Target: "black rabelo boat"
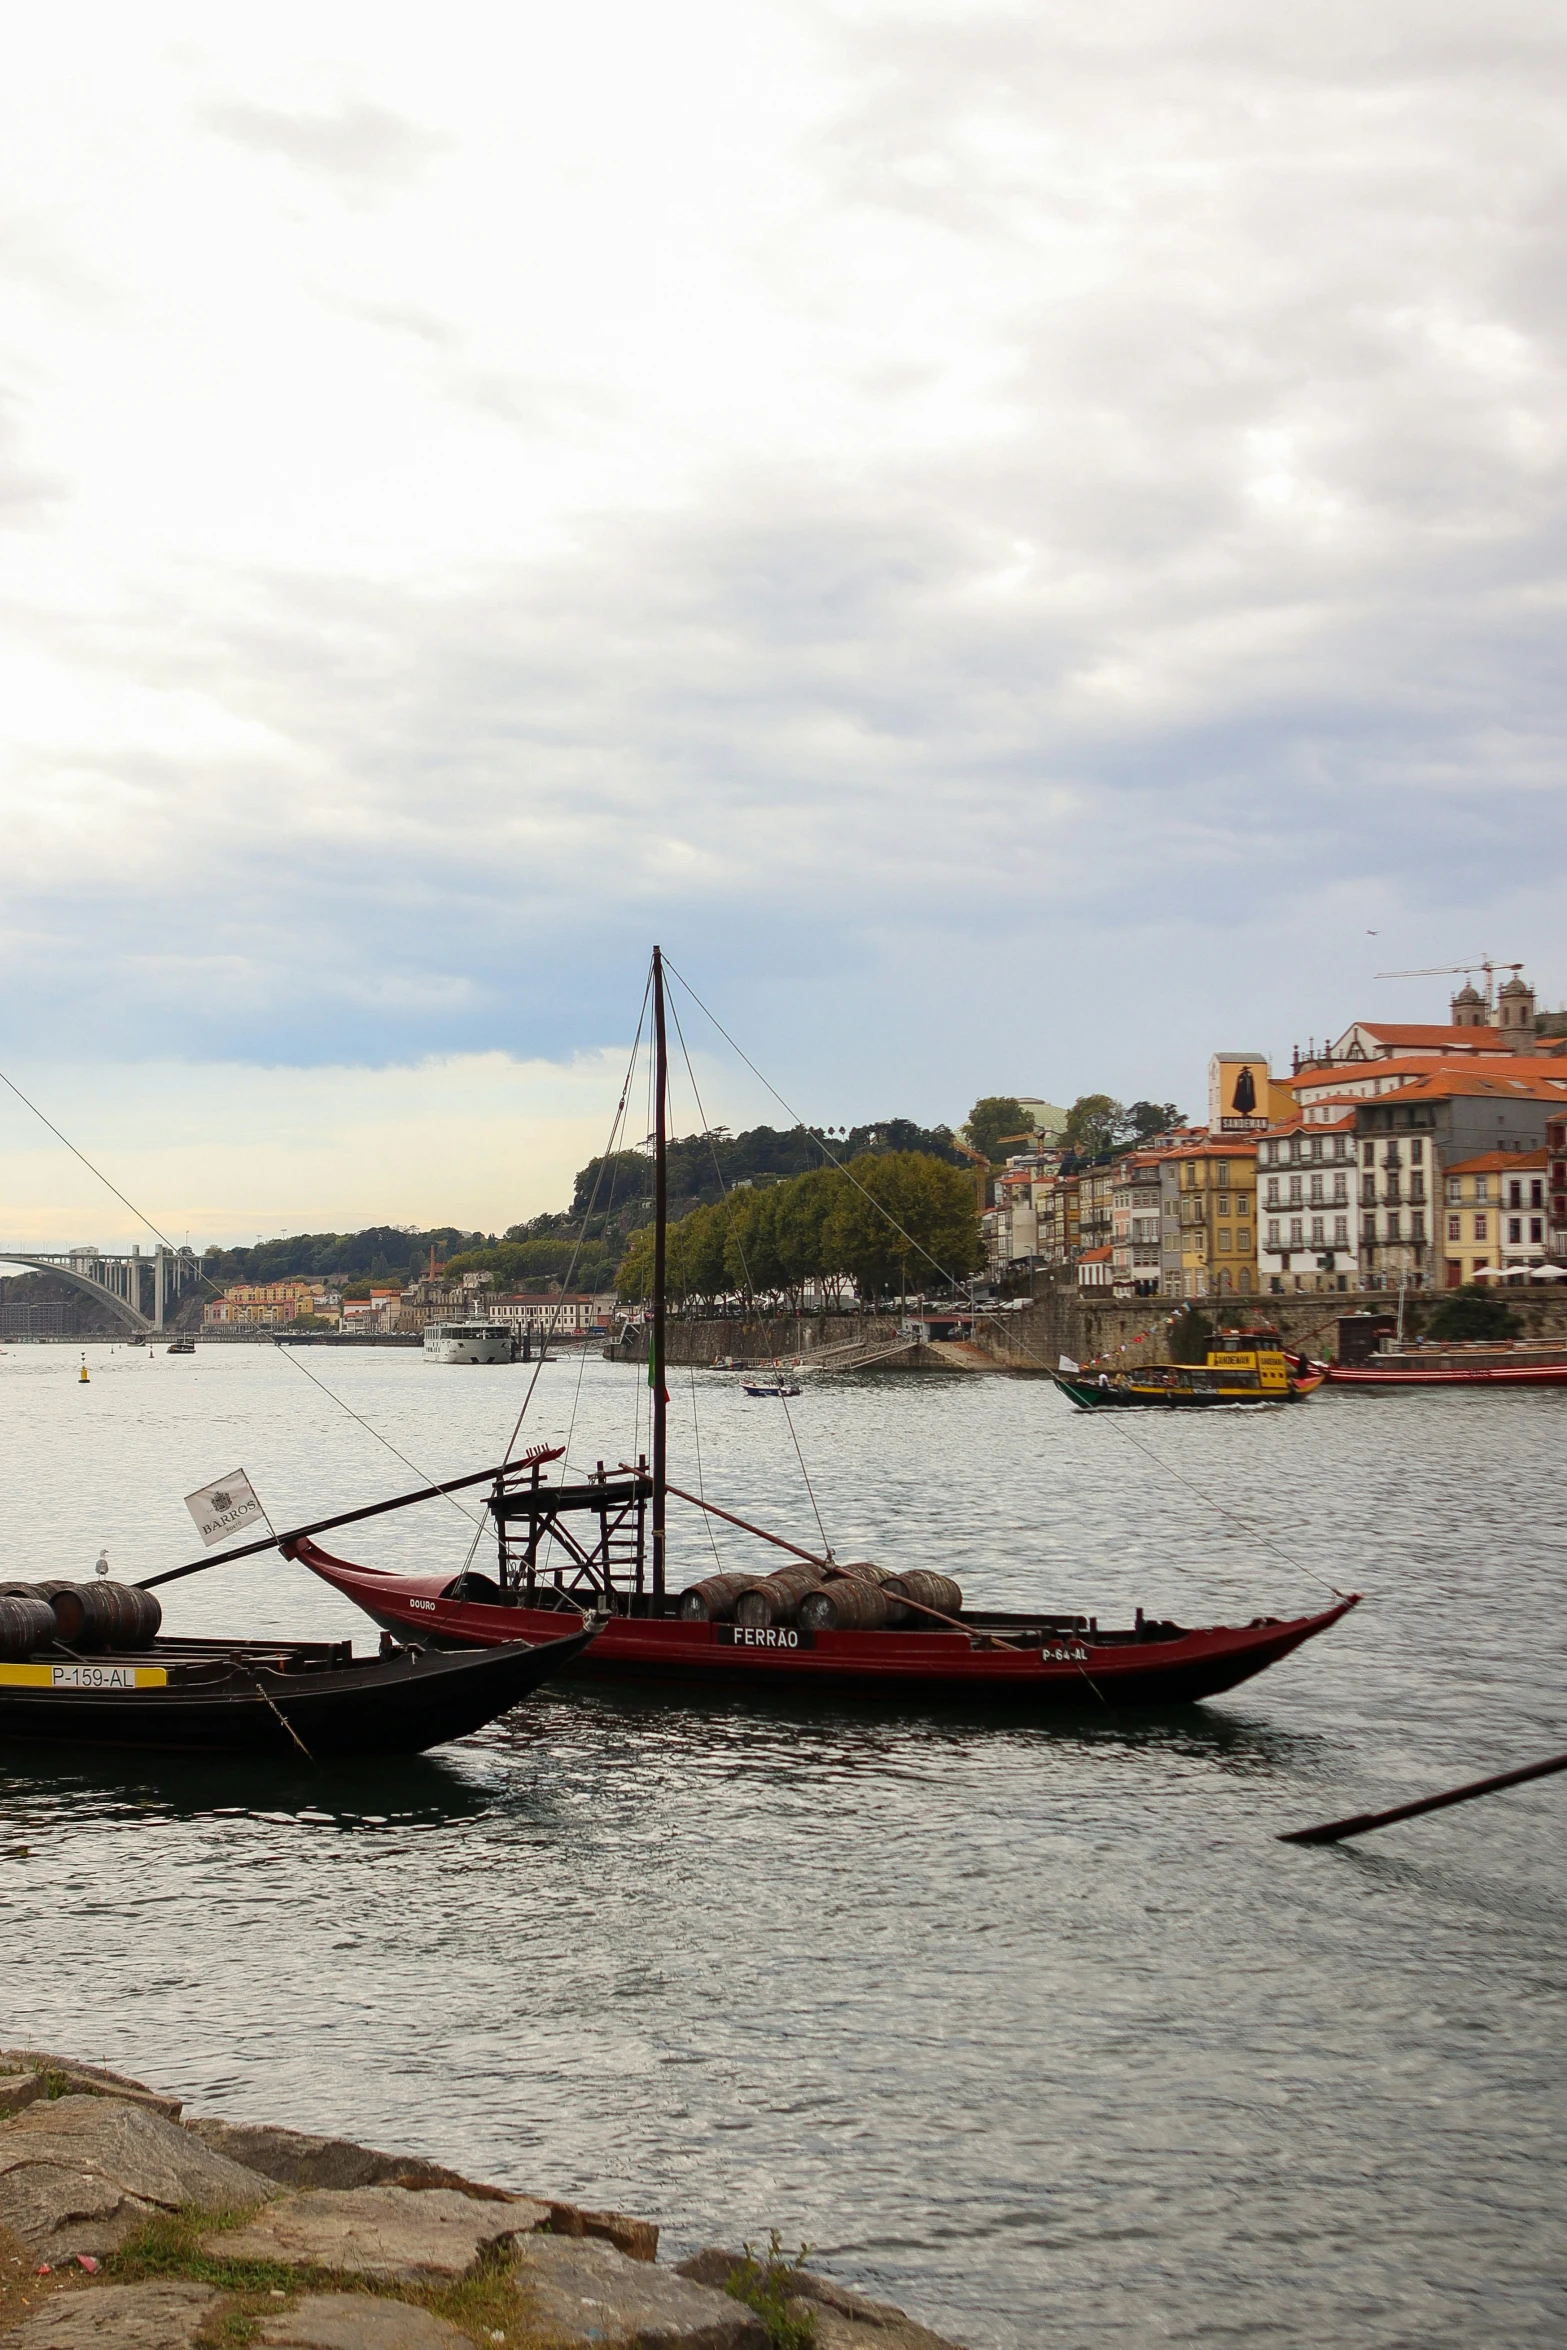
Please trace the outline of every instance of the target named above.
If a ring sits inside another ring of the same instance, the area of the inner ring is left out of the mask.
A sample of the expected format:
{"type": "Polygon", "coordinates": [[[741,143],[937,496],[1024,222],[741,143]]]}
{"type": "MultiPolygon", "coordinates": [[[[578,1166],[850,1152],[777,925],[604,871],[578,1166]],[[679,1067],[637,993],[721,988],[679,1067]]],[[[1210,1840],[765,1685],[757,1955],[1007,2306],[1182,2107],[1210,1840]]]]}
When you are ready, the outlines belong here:
{"type": "Polygon", "coordinates": [[[161,1607],[148,1589],[99,1583],[6,1586],[0,1598],[0,1742],[319,1759],[419,1752],[471,1734],[512,1709],[560,1668],[575,1662],[594,1638],[593,1625],[554,1623],[541,1642],[515,1629],[507,1643],[459,1654],[384,1640],[382,1655],[355,1659],[350,1641],[216,1640],[168,1637],[160,1631],[161,1607]]]}

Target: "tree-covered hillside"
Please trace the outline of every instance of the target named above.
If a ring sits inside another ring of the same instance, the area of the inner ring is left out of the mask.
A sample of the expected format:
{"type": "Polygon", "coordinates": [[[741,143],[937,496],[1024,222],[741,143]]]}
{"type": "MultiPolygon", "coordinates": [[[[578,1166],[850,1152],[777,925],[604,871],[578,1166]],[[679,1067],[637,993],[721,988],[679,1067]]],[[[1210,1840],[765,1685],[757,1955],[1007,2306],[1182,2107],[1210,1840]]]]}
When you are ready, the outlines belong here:
{"type": "MultiPolygon", "coordinates": [[[[578,1290],[603,1291],[612,1287],[632,1232],[648,1220],[653,1190],[651,1159],[643,1150],[596,1158],[576,1176],[571,1209],[547,1212],[509,1227],[502,1237],[445,1226],[428,1230],[380,1225],[355,1233],[300,1234],[243,1247],[209,1249],[202,1264],[214,1282],[278,1280],[294,1276],[335,1277],[345,1282],[412,1280],[426,1273],[431,1252],[453,1272],[489,1269],[503,1286],[544,1290],[568,1281],[578,1290]]],[[[672,1220],[721,1197],[725,1187],[775,1184],[825,1165],[823,1143],[837,1160],[914,1152],[962,1166],[947,1128],[923,1129],[910,1120],[888,1118],[840,1134],[802,1127],[781,1131],[763,1125],[734,1136],[721,1127],[709,1135],[673,1139],[669,1146],[669,1195],[672,1220]]]]}

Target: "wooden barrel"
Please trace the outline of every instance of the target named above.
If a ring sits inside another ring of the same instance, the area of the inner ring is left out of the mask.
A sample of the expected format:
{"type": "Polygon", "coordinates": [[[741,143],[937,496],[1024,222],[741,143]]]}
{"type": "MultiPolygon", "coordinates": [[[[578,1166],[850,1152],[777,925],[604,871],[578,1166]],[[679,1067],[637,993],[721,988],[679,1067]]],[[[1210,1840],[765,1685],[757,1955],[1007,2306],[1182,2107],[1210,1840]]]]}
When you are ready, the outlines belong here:
{"type": "Polygon", "coordinates": [[[852,1561],[848,1562],[834,1562],[827,1571],[829,1579],[853,1578],[879,1586],[892,1579],[895,1571],[883,1568],[868,1561],[852,1561]]]}
{"type": "Polygon", "coordinates": [[[24,1594],[0,1596],[0,1662],[22,1662],[53,1643],[56,1635],[54,1613],[49,1603],[35,1596],[24,1594]]]}
{"type": "Polygon", "coordinates": [[[879,1586],[853,1576],[841,1576],[807,1591],[798,1602],[798,1621],[801,1627],[813,1630],[866,1630],[886,1628],[891,1610],[886,1593],[879,1586]]]}
{"type": "Polygon", "coordinates": [[[84,1640],[88,1623],[88,1605],[83,1586],[67,1580],[51,1580],[37,1585],[38,1596],[48,1602],[53,1612],[56,1637],[67,1645],[77,1649],[91,1642],[84,1640]]]}
{"type": "Polygon", "coordinates": [[[680,1594],[677,1605],[679,1617],[689,1621],[726,1622],[733,1620],[738,1599],[754,1579],[744,1574],[718,1574],[706,1578],[680,1594]]]}
{"type": "Polygon", "coordinates": [[[824,1580],[821,1568],[801,1561],[766,1577],[748,1580],[736,1603],[736,1621],[747,1628],[762,1628],[793,1623],[801,1597],[807,1591],[819,1587],[824,1580]]]}
{"type": "Polygon", "coordinates": [[[933,1570],[913,1569],[891,1577],[883,1587],[885,1597],[891,1604],[890,1623],[910,1629],[939,1628],[932,1616],[922,1611],[929,1608],[954,1618],[962,1612],[963,1600],[961,1588],[953,1579],[933,1570]],[[903,1597],[921,1603],[920,1608],[903,1608],[897,1604],[903,1597]]]}

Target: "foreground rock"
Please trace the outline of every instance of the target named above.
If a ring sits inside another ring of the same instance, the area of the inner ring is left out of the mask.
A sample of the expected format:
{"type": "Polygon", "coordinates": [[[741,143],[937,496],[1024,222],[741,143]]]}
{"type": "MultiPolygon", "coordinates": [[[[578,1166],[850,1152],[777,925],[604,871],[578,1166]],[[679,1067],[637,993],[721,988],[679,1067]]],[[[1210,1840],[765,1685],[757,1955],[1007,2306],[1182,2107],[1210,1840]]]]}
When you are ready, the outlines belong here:
{"type": "Polygon", "coordinates": [[[317,2136],[277,2126],[237,2123],[214,2117],[194,2117],[185,2126],[207,2146],[244,2166],[289,2187],[339,2190],[387,2184],[418,2190],[446,2188],[476,2199],[509,2203],[544,2203],[551,2231],[564,2236],[603,2238],[635,2260],[655,2261],[659,2235],[657,2224],[616,2212],[585,2209],[556,2199],[524,2196],[473,2180],[425,2158],[388,2153],[339,2138],[317,2136]]]}
{"type": "Polygon", "coordinates": [[[735,2298],[671,2271],[628,2259],[607,2243],[542,2235],[525,2238],[518,2246],[516,2286],[526,2323],[564,2350],[592,2344],[603,2350],[768,2350],[768,2333],[758,2317],[735,2298]]]}
{"type": "Polygon", "coordinates": [[[379,2282],[412,2283],[459,2276],[487,2251],[517,2234],[548,2225],[548,2206],[520,2198],[502,2202],[479,2200],[448,2189],[415,2190],[387,2184],[358,2189],[312,2190],[278,2200],[242,2227],[211,2232],[201,2237],[202,2251],[223,2259],[274,2261],[298,2267],[324,2267],[379,2282]]]}
{"type": "Polygon", "coordinates": [[[172,2121],[180,2118],[182,2101],[117,2072],[34,2050],[0,2049],[0,2115],[11,2114],[38,2100],[73,2093],[101,2095],[145,2106],[172,2121]]]}
{"type": "Polygon", "coordinates": [[[415,2305],[363,2295],[313,2295],[263,2325],[258,2340],[270,2350],[471,2350],[470,2337],[452,2324],[415,2305]]]}
{"type": "Polygon", "coordinates": [[[40,2261],[56,2263],[82,2253],[100,2256],[121,2246],[152,2216],[190,2203],[211,2209],[246,2208],[278,2194],[274,2183],[212,2152],[179,2126],[142,2104],[92,2093],[36,2102],[0,2126],[0,2218],[40,2261]]]}
{"type": "Polygon", "coordinates": [[[201,2328],[222,2297],[211,2287],[194,2283],[160,2282],[125,2286],[108,2285],[57,2295],[48,2308],[34,2314],[4,2338],[6,2350],[195,2350],[201,2328]]]}
{"type": "MultiPolygon", "coordinates": [[[[925,2328],[899,2308],[864,2296],[808,2269],[790,2267],[782,2272],[786,2313],[798,2320],[814,2319],[819,2350],[962,2350],[959,2346],[925,2328]]],[[[679,2264],[676,2273],[721,2290],[746,2266],[745,2255],[710,2246],[679,2264]]]]}

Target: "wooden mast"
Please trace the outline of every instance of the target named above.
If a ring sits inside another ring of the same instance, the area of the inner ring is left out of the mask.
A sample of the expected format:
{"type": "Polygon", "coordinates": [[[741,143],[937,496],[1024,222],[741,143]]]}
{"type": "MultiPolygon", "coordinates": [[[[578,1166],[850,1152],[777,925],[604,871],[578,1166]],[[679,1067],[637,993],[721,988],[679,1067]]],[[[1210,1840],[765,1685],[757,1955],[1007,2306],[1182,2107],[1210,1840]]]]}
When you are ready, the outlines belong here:
{"type": "Polygon", "coordinates": [[[666,1589],[667,1410],[665,1308],[667,1220],[667,1134],[666,1130],[667,1052],[663,966],[660,948],[655,944],[652,957],[655,1054],[654,1189],[655,1218],[650,1375],[652,1390],[652,1592],[655,1614],[666,1589]]]}

